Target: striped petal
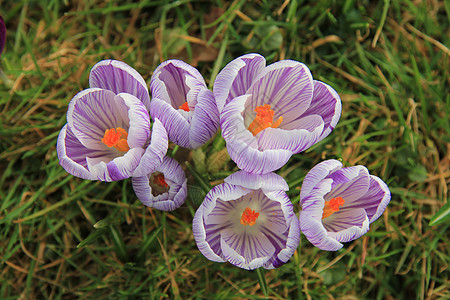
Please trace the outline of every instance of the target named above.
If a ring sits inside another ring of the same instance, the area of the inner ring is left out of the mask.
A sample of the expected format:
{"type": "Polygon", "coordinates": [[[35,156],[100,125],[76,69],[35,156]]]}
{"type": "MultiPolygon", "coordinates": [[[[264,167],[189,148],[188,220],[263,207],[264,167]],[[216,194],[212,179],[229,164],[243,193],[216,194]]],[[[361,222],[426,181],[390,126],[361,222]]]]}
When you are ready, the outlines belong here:
{"type": "Polygon", "coordinates": [[[130,94],[125,93],[121,93],[115,97],[117,102],[121,100],[116,99],[121,98],[123,102],[128,108],[128,115],[129,125],[127,141],[129,148],[144,147],[147,142],[150,135],[150,117],[145,107],[139,99],[134,96],[130,94]]]}
{"type": "Polygon", "coordinates": [[[341,112],[341,101],[339,96],[334,89],[322,82],[314,80],[314,91],[311,103],[307,110],[296,118],[289,122],[283,122],[284,124],[282,128],[287,129],[306,129],[312,125],[311,118],[320,119],[323,124],[323,129],[320,135],[316,141],[316,143],[324,139],[335,127],[339,120],[341,112]]]}
{"type": "Polygon", "coordinates": [[[169,139],[176,144],[182,147],[186,148],[190,148],[189,137],[190,124],[177,110],[172,107],[172,105],[158,98],[153,98],[150,104],[150,114],[153,119],[159,119],[167,131],[169,139]]]}
{"type": "Polygon", "coordinates": [[[246,269],[251,270],[261,267],[270,259],[275,251],[275,247],[270,242],[266,235],[261,232],[257,232],[253,234],[238,234],[229,228],[222,229],[220,244],[225,259],[235,266],[246,269]]]}
{"type": "MultiPolygon", "coordinates": [[[[57,144],[57,153],[60,165],[65,169],[68,173],[80,178],[85,179],[93,180],[97,179],[87,168],[86,157],[91,151],[85,147],[80,142],[74,135],[68,127],[67,123],[61,130],[58,137],[57,144]]],[[[104,155],[100,152],[99,154],[104,155]]]]}
{"type": "Polygon", "coordinates": [[[342,209],[329,217],[323,220],[323,224],[327,232],[329,237],[333,238],[340,242],[348,242],[356,239],[360,237],[366,233],[369,229],[369,220],[366,213],[364,209],[360,208],[354,209],[342,209]]]}
{"type": "Polygon", "coordinates": [[[219,116],[213,93],[209,90],[205,88],[199,92],[197,101],[190,124],[189,137],[190,148],[195,149],[200,147],[208,141],[217,131],[219,127],[219,116]]]}
{"type": "Polygon", "coordinates": [[[148,146],[146,147],[145,152],[140,160],[139,164],[133,172],[132,176],[137,177],[144,176],[155,171],[161,164],[167,152],[168,148],[168,138],[167,131],[159,120],[155,119],[153,124],[150,142],[148,146]]]}
{"type": "Polygon", "coordinates": [[[276,190],[288,191],[289,187],[283,177],[275,173],[268,173],[260,175],[243,171],[238,171],[228,176],[224,181],[227,183],[234,185],[240,185],[245,186],[250,189],[263,189],[267,191],[276,190]]]}
{"type": "Polygon", "coordinates": [[[100,88],[112,91],[116,94],[123,93],[127,93],[133,95],[143,103],[147,110],[149,110],[150,98],[147,85],[141,75],[134,69],[125,63],[120,61],[107,59],[99,62],[91,69],[89,78],[90,88],[100,88]]]}
{"type": "Polygon", "coordinates": [[[391,194],[389,189],[387,185],[379,178],[370,174],[370,180],[369,184],[368,191],[353,204],[356,207],[363,207],[366,212],[370,222],[371,223],[378,219],[385,210],[391,198],[391,194]]]}
{"type": "Polygon", "coordinates": [[[219,112],[221,112],[226,104],[236,97],[246,94],[248,89],[252,84],[255,78],[264,70],[266,62],[264,57],[258,54],[247,54],[233,60],[229,63],[220,71],[215,80],[213,90],[219,112]]]}
{"type": "Polygon", "coordinates": [[[328,236],[327,231],[324,227],[321,221],[318,220],[307,213],[300,210],[299,218],[299,222],[302,233],[305,235],[309,242],[320,249],[328,251],[336,251],[342,248],[344,245],[335,239],[328,236]]]}
{"type": "Polygon", "coordinates": [[[307,197],[311,192],[316,185],[325,178],[331,173],[338,169],[342,169],[342,163],[337,160],[331,159],[322,162],[313,167],[307,174],[304,179],[302,185],[300,194],[300,198],[303,199],[307,197]]]}
{"type": "Polygon", "coordinates": [[[145,150],[141,148],[133,148],[128,151],[124,156],[117,157],[110,161],[106,161],[102,158],[98,158],[86,157],[88,167],[92,174],[96,176],[98,180],[110,182],[125,179],[131,177],[134,171],[138,165],[142,156],[145,150]]]}

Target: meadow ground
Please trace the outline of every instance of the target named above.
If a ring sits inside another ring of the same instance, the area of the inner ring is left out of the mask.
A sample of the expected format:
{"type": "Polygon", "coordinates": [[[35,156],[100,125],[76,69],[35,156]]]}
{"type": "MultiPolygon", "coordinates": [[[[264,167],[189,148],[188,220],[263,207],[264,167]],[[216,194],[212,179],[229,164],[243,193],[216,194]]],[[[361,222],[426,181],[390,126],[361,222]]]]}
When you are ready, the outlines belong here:
{"type": "Polygon", "coordinates": [[[438,211],[448,202],[450,177],[450,50],[450,5],[448,1],[287,0],[179,1],[146,0],[100,1],[10,0],[1,2],[0,12],[7,25],[7,44],[0,61],[1,68],[11,82],[2,80],[0,87],[0,299],[133,299],[188,298],[245,299],[268,297],[276,299],[449,299],[449,246],[448,220],[438,211]],[[109,183],[81,180],[66,173],[59,164],[56,153],[56,138],[65,122],[68,103],[76,93],[88,87],[89,70],[99,60],[110,58],[124,61],[136,69],[148,83],[154,68],[168,58],[181,59],[197,67],[210,87],[221,68],[232,59],[249,52],[257,52],[265,56],[269,63],[283,59],[293,59],[306,63],[315,78],[333,86],[341,96],[343,105],[342,115],[337,127],[326,139],[303,153],[293,156],[287,165],[277,172],[286,179],[290,187],[289,195],[298,214],[299,190],[304,176],[312,166],[325,159],[338,158],[347,166],[362,164],[388,184],[393,197],[383,216],[372,224],[369,233],[336,252],[325,252],[314,247],[302,236],[300,246],[290,262],[278,269],[259,273],[208,261],[197,249],[191,227],[193,214],[204,198],[204,185],[216,185],[237,168],[228,156],[220,133],[210,143],[195,151],[187,151],[170,145],[168,154],[184,164],[188,160],[189,196],[182,208],[167,213],[144,207],[134,195],[130,180],[109,183]]]}

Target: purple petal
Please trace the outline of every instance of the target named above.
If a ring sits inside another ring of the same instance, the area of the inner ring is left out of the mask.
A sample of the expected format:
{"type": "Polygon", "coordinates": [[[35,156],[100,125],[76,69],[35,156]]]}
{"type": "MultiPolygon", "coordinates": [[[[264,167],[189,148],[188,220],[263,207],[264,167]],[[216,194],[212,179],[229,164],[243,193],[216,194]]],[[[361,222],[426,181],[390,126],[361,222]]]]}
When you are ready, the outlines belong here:
{"type": "Polygon", "coordinates": [[[150,143],[145,150],[145,152],[140,160],[139,164],[134,171],[132,175],[134,177],[139,177],[144,176],[155,171],[161,164],[167,152],[168,146],[168,138],[167,133],[163,125],[158,119],[154,119],[152,130],[150,143]]]}
{"type": "Polygon", "coordinates": [[[198,95],[198,101],[194,111],[192,119],[190,124],[189,139],[192,148],[194,149],[198,148],[207,142],[217,131],[219,127],[219,116],[213,93],[209,90],[205,88],[200,91],[198,95]]]}
{"type": "Polygon", "coordinates": [[[351,167],[343,168],[329,175],[328,178],[333,179],[332,190],[326,197],[325,200],[328,201],[333,198],[342,197],[345,201],[344,207],[358,200],[359,198],[367,193],[369,186],[369,174],[367,169],[363,166],[355,166],[351,167]]]}
{"type": "Polygon", "coordinates": [[[259,149],[263,150],[280,149],[287,150],[293,153],[298,153],[307,149],[316,143],[319,137],[323,130],[323,123],[319,123],[317,127],[315,127],[313,131],[309,131],[304,129],[288,130],[277,128],[268,128],[262,131],[256,136],[258,140],[259,149]]]}
{"type": "Polygon", "coordinates": [[[167,131],[169,139],[179,146],[186,148],[191,148],[189,141],[189,131],[190,125],[188,121],[176,110],[168,103],[164,101],[157,98],[153,98],[150,104],[150,114],[153,119],[159,119],[167,131]]]}
{"type": "Polygon", "coordinates": [[[323,140],[336,126],[339,120],[341,113],[342,106],[340,98],[337,92],[333,88],[326,84],[322,82],[318,81],[314,81],[314,92],[310,107],[307,110],[301,117],[302,118],[311,115],[317,115],[321,116],[325,124],[323,133],[320,137],[317,142],[323,140]]]}
{"type": "MultiPolygon", "coordinates": [[[[195,240],[198,248],[203,255],[208,259],[215,262],[224,262],[227,260],[223,256],[219,246],[215,246],[215,245],[206,240],[206,233],[205,224],[203,223],[204,217],[204,210],[199,208],[195,214],[193,220],[193,231],[195,240]]],[[[220,231],[216,231],[217,236],[213,240],[220,240],[220,231]]]]}
{"type": "Polygon", "coordinates": [[[340,242],[348,242],[356,239],[360,237],[366,233],[369,229],[369,221],[366,214],[364,209],[361,208],[357,209],[344,209],[340,210],[329,217],[323,220],[323,224],[328,232],[328,236],[335,239],[340,242]]]}
{"type": "Polygon", "coordinates": [[[237,234],[229,228],[222,230],[220,243],[224,257],[232,264],[238,267],[251,270],[261,267],[270,259],[275,251],[274,247],[269,240],[263,233],[249,234],[247,235],[237,234]]]}
{"type": "Polygon", "coordinates": [[[74,134],[81,143],[87,148],[97,150],[106,150],[108,147],[101,142],[106,130],[108,129],[120,127],[127,130],[129,126],[128,111],[127,107],[121,97],[117,98],[113,91],[91,88],[80,92],[73,98],[69,104],[67,115],[68,124],[74,134]]]}
{"type": "Polygon", "coordinates": [[[6,38],[6,27],[3,19],[0,15],[0,56],[3,51],[5,46],[6,38]]]}
{"type": "Polygon", "coordinates": [[[116,94],[123,93],[132,94],[140,100],[148,110],[150,103],[150,99],[147,86],[141,75],[134,69],[125,63],[117,60],[104,60],[99,62],[91,69],[89,78],[90,88],[100,88],[112,91],[116,94]]]}
{"type": "Polygon", "coordinates": [[[259,189],[261,188],[268,191],[273,190],[281,190],[285,191],[290,190],[284,178],[279,175],[274,173],[270,173],[259,175],[243,171],[239,171],[230,175],[224,179],[225,182],[230,184],[237,185],[250,189],[259,189]]]}
{"type": "Polygon", "coordinates": [[[180,60],[169,60],[160,64],[156,69],[151,79],[150,87],[153,98],[157,98],[165,101],[177,109],[186,102],[188,102],[190,107],[195,107],[198,94],[202,88],[206,88],[205,82],[199,71],[190,65],[180,60]]]}
{"type": "Polygon", "coordinates": [[[128,151],[125,155],[115,158],[111,161],[107,162],[89,157],[86,158],[89,170],[100,180],[109,182],[116,181],[131,177],[132,174],[138,165],[141,158],[145,150],[141,148],[133,148],[128,151]]]}
{"type": "Polygon", "coordinates": [[[255,79],[246,93],[253,95],[246,104],[245,110],[251,112],[258,106],[269,104],[274,112],[274,121],[282,116],[283,118],[280,128],[296,119],[306,111],[310,105],[313,94],[313,83],[312,76],[308,68],[300,62],[288,60],[284,60],[272,64],[266,67],[262,73],[255,79]]]}
{"type": "Polygon", "coordinates": [[[262,174],[274,171],[285,165],[293,153],[287,150],[268,150],[260,151],[257,149],[251,147],[245,143],[236,139],[230,142],[227,142],[227,149],[230,156],[240,169],[249,172],[257,174],[262,174]]]}
{"type": "Polygon", "coordinates": [[[59,162],[64,169],[69,173],[75,176],[83,179],[96,180],[96,176],[90,173],[87,168],[86,157],[87,153],[92,152],[82,145],[69,129],[67,123],[61,130],[58,137],[57,144],[57,151],[59,162]]]}
{"type": "Polygon", "coordinates": [[[302,203],[302,199],[306,198],[317,184],[331,173],[338,169],[342,168],[342,163],[334,159],[330,159],[322,162],[313,167],[307,174],[302,184],[300,195],[300,203],[302,203]]]}
{"type": "Polygon", "coordinates": [[[282,128],[287,129],[306,129],[312,126],[311,121],[314,119],[321,120],[320,122],[324,124],[323,131],[316,142],[318,142],[325,138],[335,127],[340,117],[341,111],[341,102],[339,96],[333,88],[323,83],[318,81],[314,81],[314,92],[311,104],[307,110],[304,113],[288,123],[287,124],[283,118],[282,128]]]}
{"type": "Polygon", "coordinates": [[[311,243],[315,246],[323,250],[330,251],[336,251],[343,247],[343,245],[335,239],[328,236],[327,232],[321,222],[304,211],[300,211],[299,216],[300,227],[302,232],[311,243]]]}
{"type": "Polygon", "coordinates": [[[226,104],[236,97],[246,94],[246,92],[258,75],[263,72],[266,62],[264,57],[258,54],[247,54],[233,60],[229,63],[220,71],[215,80],[213,89],[215,98],[217,103],[218,111],[221,112],[226,104]]]}
{"type": "Polygon", "coordinates": [[[385,182],[376,176],[370,175],[370,182],[368,192],[358,199],[354,204],[359,205],[364,208],[371,223],[378,219],[385,210],[391,198],[391,194],[389,189],[385,182]]]}
{"type": "Polygon", "coordinates": [[[325,203],[324,197],[331,191],[332,180],[327,178],[323,180],[314,187],[310,194],[303,198],[301,198],[301,210],[306,214],[321,222],[323,214],[323,211],[325,203]]]}
{"type": "Polygon", "coordinates": [[[292,256],[298,247],[300,240],[300,232],[299,221],[295,215],[290,219],[290,223],[288,223],[288,232],[281,235],[270,234],[267,232],[264,234],[270,239],[272,244],[275,245],[277,255],[272,257],[264,266],[264,268],[269,269],[277,268],[286,263],[292,256]],[[285,243],[284,250],[282,247],[283,243],[279,243],[283,240],[287,241],[285,243]]]}
{"type": "Polygon", "coordinates": [[[145,107],[139,99],[134,96],[130,94],[125,93],[121,93],[115,97],[120,97],[127,107],[128,109],[128,113],[129,125],[127,141],[129,148],[144,147],[147,141],[150,134],[150,118],[148,113],[145,107]]]}

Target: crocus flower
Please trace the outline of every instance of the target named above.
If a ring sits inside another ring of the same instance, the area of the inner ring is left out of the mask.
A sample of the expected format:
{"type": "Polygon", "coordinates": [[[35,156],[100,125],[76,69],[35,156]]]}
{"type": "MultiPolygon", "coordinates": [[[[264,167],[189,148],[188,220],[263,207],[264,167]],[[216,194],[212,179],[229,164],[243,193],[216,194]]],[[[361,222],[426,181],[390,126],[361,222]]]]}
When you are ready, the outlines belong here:
{"type": "Polygon", "coordinates": [[[361,165],[343,168],[340,162],[332,159],[320,163],[310,170],[303,182],[300,195],[301,210],[299,217],[301,230],[312,244],[323,250],[335,251],[343,247],[342,243],[354,240],[365,234],[369,229],[369,224],[375,221],[383,213],[391,198],[389,187],[379,178],[369,174],[367,168],[361,165]]]}
{"type": "Polygon", "coordinates": [[[168,133],[169,139],[176,144],[185,148],[195,149],[199,147],[209,140],[215,133],[219,126],[219,118],[216,104],[212,92],[207,88],[204,80],[198,70],[183,61],[177,60],[168,60],[159,65],[156,69],[151,79],[150,87],[152,98],[150,105],[150,115],[154,118],[160,119],[168,133]]]}
{"type": "Polygon", "coordinates": [[[161,210],[168,211],[173,210],[181,206],[185,201],[187,194],[187,182],[184,171],[177,161],[169,157],[165,157],[161,165],[153,172],[140,177],[133,177],[132,182],[134,190],[138,198],[144,205],[161,210]]]}
{"type": "Polygon", "coordinates": [[[139,94],[134,84],[127,85],[125,78],[129,79],[130,70],[119,68],[125,65],[111,60],[108,64],[101,62],[92,69],[90,79],[91,85],[106,87],[104,88],[92,87],[78,93],[70,102],[67,114],[67,123],[62,129],[58,137],[57,146],[57,151],[60,164],[68,173],[84,179],[108,181],[115,181],[134,176],[142,176],[156,169],[162,162],[167,151],[168,143],[167,133],[162,124],[158,120],[154,120],[152,131],[150,127],[150,118],[143,100],[130,93],[139,94]],[[128,88],[130,88],[129,92],[118,92],[128,88]],[[107,86],[113,90],[106,89],[107,86]]]}
{"type": "Polygon", "coordinates": [[[220,114],[220,124],[230,157],[234,160],[240,169],[250,172],[261,174],[276,170],[284,165],[293,154],[298,153],[308,148],[325,138],[335,127],[339,119],[341,111],[341,101],[335,90],[325,83],[314,80],[308,68],[300,62],[289,60],[283,60],[267,66],[264,57],[258,54],[247,54],[232,61],[219,73],[214,83],[214,94],[220,114]]]}
{"type": "Polygon", "coordinates": [[[193,222],[193,232],[198,248],[207,259],[217,262],[223,262],[227,261],[238,267],[251,270],[261,267],[268,269],[276,268],[287,262],[295,251],[299,244],[300,236],[298,220],[293,210],[292,204],[285,192],[289,188],[281,176],[271,173],[260,175],[239,171],[226,178],[224,183],[213,187],[195,214],[193,222]]]}

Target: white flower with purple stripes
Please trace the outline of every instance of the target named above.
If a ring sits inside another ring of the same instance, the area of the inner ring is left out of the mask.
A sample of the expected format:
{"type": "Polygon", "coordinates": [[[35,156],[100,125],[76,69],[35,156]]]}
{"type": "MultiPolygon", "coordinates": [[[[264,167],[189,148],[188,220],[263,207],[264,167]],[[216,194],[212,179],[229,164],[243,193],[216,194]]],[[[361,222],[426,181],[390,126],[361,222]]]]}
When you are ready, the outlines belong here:
{"type": "Polygon", "coordinates": [[[159,118],[166,129],[170,140],[181,147],[193,149],[198,148],[208,141],[216,132],[219,126],[219,117],[216,104],[212,93],[206,86],[204,79],[197,69],[180,60],[168,60],[159,65],[154,72],[151,80],[150,87],[152,98],[150,105],[150,115],[154,118],[159,118]]]}
{"type": "Polygon", "coordinates": [[[181,206],[185,201],[187,194],[187,181],[183,169],[175,159],[169,157],[165,157],[162,164],[153,172],[140,177],[133,177],[132,182],[133,188],[138,198],[144,205],[165,211],[171,211],[181,206]]]}
{"type": "Polygon", "coordinates": [[[300,62],[289,60],[283,60],[267,66],[265,58],[258,54],[247,54],[233,60],[219,73],[215,81],[213,90],[220,116],[220,122],[223,136],[226,142],[228,152],[240,169],[249,172],[261,174],[276,170],[283,166],[293,154],[301,152],[322,140],[334,129],[340,117],[341,111],[341,101],[335,90],[325,83],[314,80],[308,68],[300,62]]]}
{"type": "Polygon", "coordinates": [[[361,165],[343,168],[340,162],[332,159],[320,163],[310,170],[303,182],[300,197],[301,210],[299,217],[301,231],[311,243],[322,250],[335,251],[343,247],[342,243],[354,240],[365,234],[369,229],[369,224],[375,221],[383,213],[391,198],[390,190],[380,178],[369,174],[367,168],[361,165]]]}
{"type": "Polygon", "coordinates": [[[228,261],[232,264],[241,268],[252,270],[261,267],[268,269],[276,268],[286,263],[293,254],[299,245],[300,235],[298,220],[293,210],[293,205],[285,192],[288,188],[287,184],[282,177],[274,173],[260,175],[239,171],[226,178],[224,183],[214,187],[207,195],[204,201],[195,214],[193,222],[193,232],[198,248],[207,259],[217,262],[223,262],[228,261]]]}
{"type": "Polygon", "coordinates": [[[149,103],[149,95],[143,79],[136,71],[122,62],[109,60],[100,62],[92,68],[90,75],[90,82],[91,88],[81,91],[70,101],[67,116],[67,123],[60,132],[57,143],[57,151],[60,164],[68,173],[84,179],[108,181],[115,181],[134,176],[142,176],[156,169],[161,163],[167,151],[168,145],[167,132],[157,119],[150,130],[150,117],[146,108],[149,103]]]}

